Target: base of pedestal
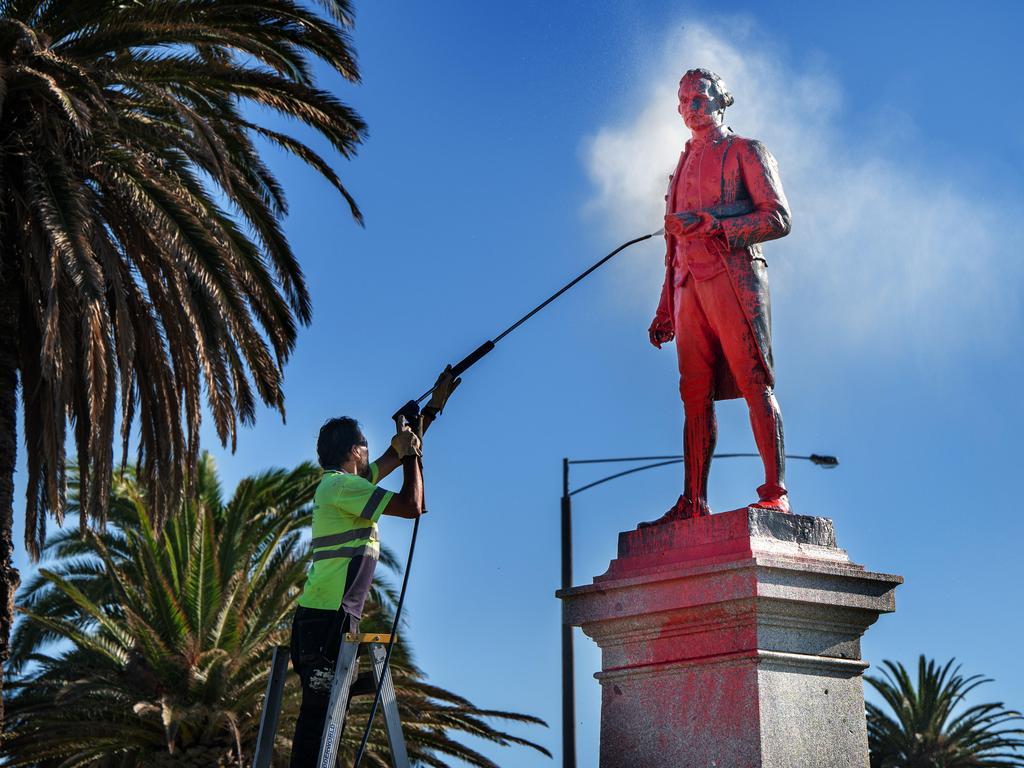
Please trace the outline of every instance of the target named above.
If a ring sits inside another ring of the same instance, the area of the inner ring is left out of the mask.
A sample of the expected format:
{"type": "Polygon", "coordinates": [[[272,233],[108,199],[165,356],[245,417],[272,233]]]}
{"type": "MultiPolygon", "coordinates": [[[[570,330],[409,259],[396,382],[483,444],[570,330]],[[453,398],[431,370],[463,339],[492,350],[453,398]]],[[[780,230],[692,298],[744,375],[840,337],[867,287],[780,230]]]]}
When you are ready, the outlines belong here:
{"type": "Polygon", "coordinates": [[[601,767],[672,766],[679,768],[731,767],[794,768],[798,766],[867,766],[868,758],[861,673],[867,664],[851,661],[810,664],[802,656],[767,652],[661,665],[646,675],[621,670],[597,675],[602,685],[601,767]]]}
{"type": "Polygon", "coordinates": [[[860,637],[880,613],[894,610],[894,591],[901,577],[867,572],[837,547],[830,519],[779,514],[750,508],[620,534],[619,556],[593,584],[560,592],[566,623],[582,627],[602,648],[602,671],[596,675],[602,686],[601,768],[643,765],[647,768],[729,768],[866,767],[868,763],[860,637]]]}

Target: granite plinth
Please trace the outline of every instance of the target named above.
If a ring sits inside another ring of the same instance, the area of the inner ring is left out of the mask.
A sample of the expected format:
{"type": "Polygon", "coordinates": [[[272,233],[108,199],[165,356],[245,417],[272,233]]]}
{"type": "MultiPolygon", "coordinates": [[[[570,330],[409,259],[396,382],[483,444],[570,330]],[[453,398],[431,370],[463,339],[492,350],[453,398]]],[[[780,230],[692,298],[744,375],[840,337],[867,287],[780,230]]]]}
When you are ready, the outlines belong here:
{"type": "Polygon", "coordinates": [[[564,622],[579,627],[602,648],[602,669],[596,676],[602,687],[600,768],[635,766],[686,768],[775,768],[868,766],[868,758],[860,647],[860,636],[881,614],[895,610],[894,592],[902,577],[866,571],[837,546],[832,520],[748,508],[619,534],[619,555],[592,584],[561,591],[564,622]]]}

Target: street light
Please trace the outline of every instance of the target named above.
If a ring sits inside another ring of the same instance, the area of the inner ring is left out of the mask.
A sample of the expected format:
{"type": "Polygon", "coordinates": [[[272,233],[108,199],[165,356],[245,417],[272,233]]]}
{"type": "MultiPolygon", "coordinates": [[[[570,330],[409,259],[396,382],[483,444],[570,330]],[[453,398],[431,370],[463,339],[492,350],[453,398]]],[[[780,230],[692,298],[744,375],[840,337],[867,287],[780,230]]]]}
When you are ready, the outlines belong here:
{"type": "MultiPolygon", "coordinates": [[[[683,455],[661,456],[623,457],[577,460],[563,459],[563,493],[561,499],[561,585],[563,590],[572,587],[572,554],[571,497],[609,481],[650,469],[681,463],[683,455]],[[573,490],[569,486],[569,466],[579,464],[629,463],[630,462],[652,462],[612,474],[573,490]]],[[[573,627],[562,624],[562,684],[563,768],[576,768],[576,754],[573,627]]],[[[813,454],[807,455],[787,455],[786,459],[805,460],[827,469],[835,468],[839,462],[835,456],[813,454]]],[[[760,457],[758,453],[724,453],[712,455],[714,459],[760,457]]]]}

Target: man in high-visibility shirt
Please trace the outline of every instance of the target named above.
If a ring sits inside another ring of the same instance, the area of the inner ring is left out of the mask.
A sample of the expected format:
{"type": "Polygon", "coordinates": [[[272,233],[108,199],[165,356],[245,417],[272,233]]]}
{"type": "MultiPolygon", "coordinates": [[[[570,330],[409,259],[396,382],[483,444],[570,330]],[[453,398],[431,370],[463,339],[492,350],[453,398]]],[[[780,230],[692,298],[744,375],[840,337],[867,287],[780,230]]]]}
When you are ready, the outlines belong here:
{"type": "MultiPolygon", "coordinates": [[[[325,472],[314,496],[311,567],[292,624],[291,661],[302,683],[302,699],[293,740],[291,768],[308,768],[315,765],[325,724],[335,663],[343,633],[358,632],[358,626],[380,551],[377,522],[382,514],[414,520],[423,513],[423,484],[419,460],[420,439],[407,428],[395,435],[387,451],[370,464],[367,442],[357,421],[348,417],[330,419],[320,430],[317,447],[319,461],[325,472]],[[403,485],[397,494],[378,487],[376,483],[401,465],[403,469],[403,485]]],[[[423,409],[424,430],[442,410],[448,397],[459,383],[447,368],[438,380],[430,403],[423,409]]]]}

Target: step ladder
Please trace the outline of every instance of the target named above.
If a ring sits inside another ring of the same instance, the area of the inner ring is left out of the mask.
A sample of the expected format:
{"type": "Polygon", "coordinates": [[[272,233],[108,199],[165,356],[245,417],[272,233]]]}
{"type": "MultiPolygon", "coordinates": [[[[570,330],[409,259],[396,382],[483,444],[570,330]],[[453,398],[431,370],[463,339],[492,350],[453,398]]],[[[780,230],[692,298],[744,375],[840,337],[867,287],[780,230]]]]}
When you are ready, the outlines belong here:
{"type": "MultiPolygon", "coordinates": [[[[410,764],[405,745],[390,669],[384,666],[387,645],[391,642],[391,635],[379,633],[344,633],[333,679],[331,693],[322,741],[316,768],[336,768],[338,747],[349,699],[349,693],[358,666],[357,657],[360,645],[368,646],[374,684],[381,688],[381,699],[393,768],[409,768],[410,764]]],[[[274,649],[254,757],[253,768],[269,768],[271,761],[288,663],[289,649],[285,646],[279,646],[274,649]]]]}

